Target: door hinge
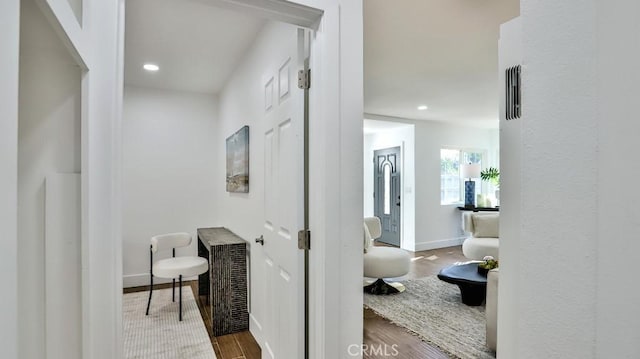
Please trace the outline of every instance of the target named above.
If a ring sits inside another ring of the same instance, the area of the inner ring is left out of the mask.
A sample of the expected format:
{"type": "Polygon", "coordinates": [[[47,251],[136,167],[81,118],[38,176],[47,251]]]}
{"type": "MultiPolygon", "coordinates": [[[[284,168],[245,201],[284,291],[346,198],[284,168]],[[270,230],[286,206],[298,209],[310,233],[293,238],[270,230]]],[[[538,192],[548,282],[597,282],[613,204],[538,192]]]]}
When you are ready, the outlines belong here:
{"type": "Polygon", "coordinates": [[[299,70],[298,73],[298,87],[301,89],[310,89],[310,69],[306,69],[308,70],[299,70]]]}
{"type": "Polygon", "coordinates": [[[310,236],[311,238],[310,230],[300,230],[298,233],[298,248],[302,250],[310,250],[310,236]]]}

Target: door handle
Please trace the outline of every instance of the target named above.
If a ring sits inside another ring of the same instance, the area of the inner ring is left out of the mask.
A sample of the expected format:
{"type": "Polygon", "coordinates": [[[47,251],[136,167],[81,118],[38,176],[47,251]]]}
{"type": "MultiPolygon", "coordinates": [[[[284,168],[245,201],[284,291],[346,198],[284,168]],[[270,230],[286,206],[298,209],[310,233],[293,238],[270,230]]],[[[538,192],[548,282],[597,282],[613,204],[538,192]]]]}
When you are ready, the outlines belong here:
{"type": "Polygon", "coordinates": [[[396,205],[399,206],[400,206],[400,202],[397,202],[396,205]]]}
{"type": "Polygon", "coordinates": [[[260,243],[263,247],[264,245],[264,238],[262,234],[260,237],[255,239],[256,244],[257,243],[260,243]]]}

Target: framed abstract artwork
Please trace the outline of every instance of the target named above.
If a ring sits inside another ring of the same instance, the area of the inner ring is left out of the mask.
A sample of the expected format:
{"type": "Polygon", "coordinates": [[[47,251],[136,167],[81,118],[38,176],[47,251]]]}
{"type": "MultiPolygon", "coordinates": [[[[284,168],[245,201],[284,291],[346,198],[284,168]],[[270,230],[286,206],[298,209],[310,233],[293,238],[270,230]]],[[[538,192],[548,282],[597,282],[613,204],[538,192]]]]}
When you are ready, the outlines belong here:
{"type": "Polygon", "coordinates": [[[226,139],[226,192],[249,193],[249,126],[244,126],[236,132],[226,139]]]}

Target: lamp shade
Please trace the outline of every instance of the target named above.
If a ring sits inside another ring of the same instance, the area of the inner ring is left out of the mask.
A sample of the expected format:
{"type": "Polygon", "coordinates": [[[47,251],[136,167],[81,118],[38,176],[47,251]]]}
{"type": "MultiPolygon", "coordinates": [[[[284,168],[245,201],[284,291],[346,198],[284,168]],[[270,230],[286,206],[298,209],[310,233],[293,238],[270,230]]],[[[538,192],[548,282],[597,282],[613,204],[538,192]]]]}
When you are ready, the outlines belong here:
{"type": "Polygon", "coordinates": [[[481,173],[481,169],[480,164],[474,163],[476,164],[462,164],[461,167],[461,177],[464,178],[479,178],[481,173]]]}

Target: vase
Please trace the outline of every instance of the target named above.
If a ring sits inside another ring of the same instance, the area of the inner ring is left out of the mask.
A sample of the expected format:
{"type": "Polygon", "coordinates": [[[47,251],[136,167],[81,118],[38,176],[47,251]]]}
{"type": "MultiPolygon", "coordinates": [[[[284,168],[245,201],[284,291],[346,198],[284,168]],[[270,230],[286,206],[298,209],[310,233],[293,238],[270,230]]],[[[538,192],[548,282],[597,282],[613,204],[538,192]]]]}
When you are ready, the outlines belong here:
{"type": "Polygon", "coordinates": [[[487,276],[489,269],[484,268],[480,266],[479,267],[478,265],[477,270],[480,275],[487,276]]]}

